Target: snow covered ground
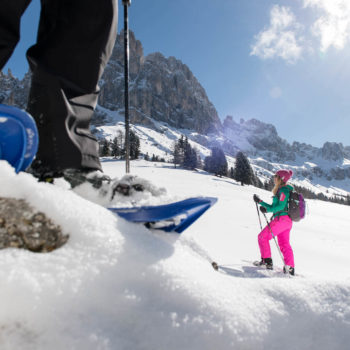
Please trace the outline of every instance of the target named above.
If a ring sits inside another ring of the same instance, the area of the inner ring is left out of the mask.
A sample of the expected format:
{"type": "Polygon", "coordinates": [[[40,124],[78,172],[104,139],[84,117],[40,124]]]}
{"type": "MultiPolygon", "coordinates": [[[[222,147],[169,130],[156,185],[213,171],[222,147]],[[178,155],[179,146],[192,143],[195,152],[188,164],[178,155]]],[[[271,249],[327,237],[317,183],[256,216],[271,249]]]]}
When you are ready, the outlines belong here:
{"type": "MultiPolygon", "coordinates": [[[[203,161],[208,156],[211,154],[210,147],[203,146],[203,144],[219,144],[225,141],[215,136],[204,136],[185,129],[179,130],[169,126],[165,123],[152,120],[156,129],[141,125],[130,125],[131,129],[140,139],[140,149],[142,154],[147,154],[150,158],[154,155],[171,162],[173,158],[174,143],[183,135],[189,139],[191,146],[195,148],[203,161]]],[[[262,182],[268,181],[275,171],[285,168],[289,168],[293,170],[295,174],[305,171],[310,172],[312,168],[321,167],[325,172],[335,169],[339,166],[343,169],[348,167],[350,161],[345,158],[343,162],[335,161],[326,161],[320,158],[313,159],[317,163],[312,163],[306,158],[297,157],[296,161],[291,161],[287,164],[277,163],[267,161],[259,156],[250,158],[251,165],[262,182]]],[[[310,190],[317,194],[322,193],[328,197],[336,196],[346,198],[350,190],[350,179],[346,178],[339,180],[333,179],[330,181],[323,176],[320,177],[312,173],[312,181],[304,175],[293,180],[295,184],[301,186],[310,190]]],[[[104,138],[111,141],[121,133],[122,135],[125,129],[124,118],[118,111],[112,111],[99,107],[100,110],[108,116],[108,125],[99,126],[95,127],[95,133],[98,138],[104,138]]],[[[241,136],[236,135],[236,142],[240,149],[245,150],[251,147],[245,139],[247,135],[242,134],[241,136]]],[[[225,155],[228,163],[228,168],[235,167],[235,158],[231,156],[225,155]]]]}
{"type": "MultiPolygon", "coordinates": [[[[350,207],[318,201],[308,201],[308,216],[303,222],[294,224],[291,240],[295,255],[297,277],[288,277],[277,271],[282,265],[275,246],[271,243],[276,270],[269,275],[251,270],[250,261],[259,258],[257,239],[259,224],[255,205],[252,199],[254,193],[269,202],[271,193],[249,186],[241,187],[232,179],[214,177],[204,172],[192,172],[174,168],[167,164],[136,161],[131,163],[132,172],[168,189],[169,195],[180,198],[198,195],[219,197],[219,202],[181,235],[149,231],[142,226],[128,223],[114,216],[104,208],[89,202],[60,186],[38,183],[28,174],[15,175],[7,163],[1,162],[0,195],[26,199],[34,206],[47,214],[71,236],[65,247],[51,253],[37,254],[15,249],[0,250],[0,349],[80,349],[156,350],[175,349],[207,350],[250,349],[348,349],[350,340],[350,207]],[[224,266],[226,273],[213,271],[210,263],[214,260],[224,266]]],[[[104,171],[114,177],[122,177],[125,165],[119,161],[103,162],[104,171]]]]}

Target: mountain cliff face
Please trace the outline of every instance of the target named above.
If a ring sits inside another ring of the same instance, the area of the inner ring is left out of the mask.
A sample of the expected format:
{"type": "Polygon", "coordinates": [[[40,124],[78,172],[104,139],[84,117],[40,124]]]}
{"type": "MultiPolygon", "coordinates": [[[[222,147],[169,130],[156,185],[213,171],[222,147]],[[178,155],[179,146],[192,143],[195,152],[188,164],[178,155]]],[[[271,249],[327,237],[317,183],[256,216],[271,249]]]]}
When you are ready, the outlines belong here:
{"type": "MultiPolygon", "coordinates": [[[[154,127],[153,120],[164,122],[179,129],[189,129],[204,134],[220,132],[222,126],[216,110],[208,98],[205,91],[188,67],[180,61],[173,57],[166,58],[160,53],[154,53],[144,57],[142,44],[135,38],[134,33],[130,31],[130,117],[132,123],[146,125],[154,127]]],[[[123,31],[118,36],[111,58],[105,70],[99,85],[101,89],[99,100],[100,105],[110,110],[124,111],[124,62],[123,31]]],[[[26,74],[23,80],[18,80],[9,72],[8,74],[0,73],[0,103],[19,106],[25,108],[30,86],[30,74],[26,74]]],[[[102,112],[97,112],[93,120],[93,124],[102,125],[108,122],[107,117],[102,112]]]]}
{"type": "MultiPolygon", "coordinates": [[[[152,126],[152,120],[161,121],[176,128],[194,130],[200,133],[205,134],[218,132],[221,128],[221,123],[215,108],[209,100],[204,90],[187,66],[180,61],[173,57],[166,58],[160,53],[154,53],[144,57],[141,43],[135,39],[134,33],[130,32],[130,110],[131,122],[152,126]]],[[[107,109],[124,110],[124,76],[123,33],[121,33],[117,39],[112,56],[101,80],[101,92],[99,104],[107,109]]]]}

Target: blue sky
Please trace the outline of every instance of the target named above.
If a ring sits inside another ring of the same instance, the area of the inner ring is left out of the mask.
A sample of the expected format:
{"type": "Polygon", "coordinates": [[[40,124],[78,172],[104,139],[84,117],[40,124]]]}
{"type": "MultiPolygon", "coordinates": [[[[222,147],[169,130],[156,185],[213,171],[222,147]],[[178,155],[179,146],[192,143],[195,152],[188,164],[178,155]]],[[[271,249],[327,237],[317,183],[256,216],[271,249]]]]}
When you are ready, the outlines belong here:
{"type": "MultiPolygon", "coordinates": [[[[133,0],[130,9],[130,27],[143,45],[145,54],[158,51],[167,56],[174,56],[187,64],[204,88],[222,119],[227,115],[232,115],[235,120],[255,118],[275,125],[280,136],[290,142],[295,141],[310,143],[315,146],[322,146],[325,141],[341,142],[345,145],[350,145],[350,97],[350,2],[346,0],[213,0],[133,0]]],[[[17,49],[4,70],[10,67],[14,75],[21,78],[28,68],[24,52],[35,40],[35,33],[40,11],[39,0],[33,0],[22,21],[22,37],[17,49]]],[[[119,5],[119,28],[123,26],[122,5],[119,5]]]]}

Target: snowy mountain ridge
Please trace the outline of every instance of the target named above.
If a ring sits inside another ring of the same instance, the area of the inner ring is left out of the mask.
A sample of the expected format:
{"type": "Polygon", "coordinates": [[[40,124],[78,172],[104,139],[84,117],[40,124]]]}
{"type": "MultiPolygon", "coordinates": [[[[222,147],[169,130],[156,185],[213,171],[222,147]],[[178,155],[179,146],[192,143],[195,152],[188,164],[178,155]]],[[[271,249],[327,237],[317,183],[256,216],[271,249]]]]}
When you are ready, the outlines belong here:
{"type": "MultiPolygon", "coordinates": [[[[130,118],[141,140],[141,152],[158,155],[170,161],[173,141],[182,134],[186,135],[200,151],[203,158],[210,154],[210,147],[221,146],[227,155],[230,166],[234,166],[234,157],[240,149],[248,155],[258,175],[263,179],[268,179],[275,170],[285,167],[292,168],[295,174],[294,179],[317,192],[326,192],[346,195],[350,190],[350,146],[344,146],[340,143],[326,142],[320,149],[304,143],[294,142],[290,144],[279,136],[274,126],[255,119],[235,121],[232,116],[228,116],[221,122],[215,108],[208,98],[204,89],[187,66],[173,57],[166,58],[160,53],[154,53],[144,56],[141,42],[136,39],[134,34],[130,31],[130,118]]],[[[93,126],[96,136],[102,137],[115,135],[117,129],[121,130],[124,98],[123,33],[119,33],[113,52],[100,83],[101,90],[98,108],[93,119],[93,126]]],[[[0,71],[0,102],[25,108],[30,84],[30,75],[26,74],[22,80],[15,78],[11,73],[5,74],[0,71]]]]}
{"type": "MultiPolygon", "coordinates": [[[[269,130],[275,135],[275,139],[280,140],[274,126],[257,121],[241,121],[235,140],[235,148],[227,150],[233,144],[228,142],[224,135],[202,135],[192,130],[176,129],[163,122],[152,120],[152,127],[138,124],[132,124],[130,129],[139,137],[141,152],[150,156],[155,155],[171,163],[174,144],[182,135],[187,136],[192,147],[197,149],[202,159],[211,154],[210,147],[219,145],[224,148],[229,167],[235,167],[235,155],[238,150],[246,152],[255,171],[262,181],[269,180],[276,170],[287,167],[292,169],[294,174],[292,183],[308,188],[317,194],[321,192],[328,196],[336,195],[345,197],[350,191],[350,161],[345,158],[334,160],[325,159],[322,155],[324,151],[328,149],[328,144],[320,149],[304,144],[297,152],[293,153],[294,157],[292,160],[278,159],[278,154],[270,150],[259,151],[248,141],[253,139],[255,144],[263,143],[265,139],[259,140],[255,132],[251,130],[252,125],[259,125],[260,133],[272,143],[273,143],[269,130]],[[266,131],[261,131],[266,124],[266,131]]],[[[124,117],[121,111],[111,111],[99,106],[98,113],[105,115],[105,124],[94,126],[93,132],[97,138],[112,141],[118,134],[124,132],[124,117]]],[[[288,148],[288,143],[282,139],[283,144],[288,148]]]]}

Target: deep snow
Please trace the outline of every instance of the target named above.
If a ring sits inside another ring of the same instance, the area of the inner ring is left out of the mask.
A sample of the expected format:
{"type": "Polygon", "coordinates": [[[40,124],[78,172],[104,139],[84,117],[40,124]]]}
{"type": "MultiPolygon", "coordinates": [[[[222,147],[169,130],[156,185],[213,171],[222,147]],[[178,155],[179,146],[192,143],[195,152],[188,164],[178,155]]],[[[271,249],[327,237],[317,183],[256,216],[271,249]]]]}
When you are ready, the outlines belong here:
{"type": "MultiPolygon", "coordinates": [[[[28,174],[15,175],[12,169],[1,161],[0,195],[27,199],[33,206],[49,215],[71,238],[64,247],[51,253],[37,254],[15,249],[0,250],[0,349],[147,349],[151,350],[180,349],[347,349],[350,339],[350,256],[350,207],[317,201],[308,200],[308,217],[303,221],[294,225],[291,240],[295,255],[297,277],[291,277],[275,272],[269,277],[262,273],[249,273],[249,261],[259,257],[257,242],[259,223],[253,197],[254,192],[266,201],[270,200],[271,193],[249,186],[241,187],[231,179],[214,177],[202,171],[194,172],[174,168],[167,164],[136,161],[131,163],[132,172],[168,189],[168,198],[183,198],[196,195],[219,197],[219,202],[181,235],[149,231],[142,226],[128,223],[116,217],[105,209],[82,198],[61,186],[38,183],[28,174]],[[213,259],[226,267],[227,274],[214,271],[210,264],[213,259]]],[[[105,161],[103,165],[105,172],[114,177],[122,177],[125,165],[119,161],[105,161]]],[[[275,266],[282,266],[276,247],[271,242],[275,266]]]]}

